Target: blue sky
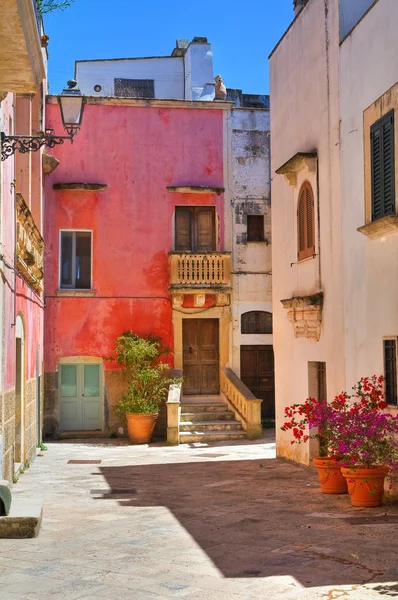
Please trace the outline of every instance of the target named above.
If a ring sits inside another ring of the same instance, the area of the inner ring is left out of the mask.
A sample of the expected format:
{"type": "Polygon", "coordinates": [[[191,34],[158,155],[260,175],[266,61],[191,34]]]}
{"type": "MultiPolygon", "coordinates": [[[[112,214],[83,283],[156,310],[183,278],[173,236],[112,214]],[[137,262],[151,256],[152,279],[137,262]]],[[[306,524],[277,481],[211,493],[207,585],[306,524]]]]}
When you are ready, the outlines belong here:
{"type": "Polygon", "coordinates": [[[292,0],[252,0],[247,3],[241,0],[203,0],[196,2],[189,0],[77,0],[63,12],[59,11],[45,15],[45,29],[50,38],[48,49],[49,53],[49,69],[50,93],[59,93],[65,85],[66,80],[73,77],[75,59],[84,59],[170,55],[177,38],[191,39],[196,36],[207,37],[213,48],[215,74],[220,73],[227,87],[240,88],[247,93],[269,93],[268,70],[268,55],[294,17],[292,0]]]}

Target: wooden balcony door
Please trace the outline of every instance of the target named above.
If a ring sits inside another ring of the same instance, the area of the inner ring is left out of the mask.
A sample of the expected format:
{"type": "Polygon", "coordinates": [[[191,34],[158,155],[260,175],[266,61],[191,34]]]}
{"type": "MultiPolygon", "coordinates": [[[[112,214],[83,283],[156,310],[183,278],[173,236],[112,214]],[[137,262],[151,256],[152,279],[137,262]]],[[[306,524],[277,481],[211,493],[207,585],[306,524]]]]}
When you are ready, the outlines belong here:
{"type": "Polygon", "coordinates": [[[184,394],[189,395],[207,395],[219,393],[219,323],[218,319],[183,319],[183,356],[184,394]]]}
{"type": "Polygon", "coordinates": [[[261,407],[261,414],[262,418],[269,418],[273,419],[275,416],[275,398],[274,375],[274,357],[273,346],[261,346],[250,345],[241,347],[241,379],[244,383],[256,397],[263,400],[261,407]]]}
{"type": "Polygon", "coordinates": [[[191,251],[200,253],[216,251],[215,234],[215,208],[210,206],[203,206],[201,207],[176,207],[175,220],[175,250],[187,252],[191,251]]]}

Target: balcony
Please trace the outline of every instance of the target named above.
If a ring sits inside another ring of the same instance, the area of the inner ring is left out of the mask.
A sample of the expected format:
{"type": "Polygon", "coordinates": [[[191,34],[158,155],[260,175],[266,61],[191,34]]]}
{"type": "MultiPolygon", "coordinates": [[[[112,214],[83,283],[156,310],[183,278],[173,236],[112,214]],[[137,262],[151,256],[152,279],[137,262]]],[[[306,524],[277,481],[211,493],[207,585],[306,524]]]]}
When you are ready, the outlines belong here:
{"type": "Polygon", "coordinates": [[[169,254],[170,258],[170,291],[177,293],[192,293],[197,290],[206,291],[207,289],[212,292],[217,291],[223,292],[228,290],[231,286],[231,276],[230,269],[231,257],[230,253],[224,252],[194,253],[189,253],[173,252],[169,254]]]}
{"type": "Polygon", "coordinates": [[[0,0],[0,38],[2,42],[0,46],[0,90],[21,93],[34,93],[46,75],[41,43],[41,22],[37,15],[36,0],[0,0]]]}
{"type": "Polygon", "coordinates": [[[16,244],[17,268],[27,282],[38,292],[43,292],[43,287],[42,282],[44,273],[43,270],[44,241],[38,229],[35,224],[33,217],[21,194],[17,194],[17,225],[16,244]]]}

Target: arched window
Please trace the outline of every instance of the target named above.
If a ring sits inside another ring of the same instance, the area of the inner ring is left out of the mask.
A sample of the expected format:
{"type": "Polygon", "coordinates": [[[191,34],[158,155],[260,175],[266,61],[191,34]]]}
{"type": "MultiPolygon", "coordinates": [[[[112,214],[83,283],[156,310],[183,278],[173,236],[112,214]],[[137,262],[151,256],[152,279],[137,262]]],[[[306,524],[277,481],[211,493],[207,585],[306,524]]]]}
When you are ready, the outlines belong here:
{"type": "Polygon", "coordinates": [[[299,261],[312,256],[315,254],[315,237],[314,214],[314,197],[312,188],[309,182],[305,181],[301,188],[299,195],[297,215],[298,221],[298,259],[299,261]]]}
{"type": "Polygon", "coordinates": [[[253,311],[242,314],[241,319],[241,334],[272,334],[272,313],[267,312],[263,311],[253,311]]]}

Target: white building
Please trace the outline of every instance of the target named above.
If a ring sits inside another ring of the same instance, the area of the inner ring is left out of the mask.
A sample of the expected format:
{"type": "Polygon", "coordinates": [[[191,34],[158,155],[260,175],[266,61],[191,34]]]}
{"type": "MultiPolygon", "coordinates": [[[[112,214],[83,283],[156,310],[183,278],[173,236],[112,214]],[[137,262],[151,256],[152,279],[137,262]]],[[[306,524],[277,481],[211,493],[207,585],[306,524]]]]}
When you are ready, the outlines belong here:
{"type": "MultiPolygon", "coordinates": [[[[295,0],[296,18],[270,56],[271,90],[273,109],[271,127],[272,143],[273,245],[273,290],[277,425],[282,425],[285,406],[312,396],[330,399],[344,389],[350,389],[363,375],[385,374],[387,398],[393,412],[397,404],[397,354],[398,316],[395,306],[397,287],[393,274],[398,263],[398,245],[394,184],[396,179],[397,137],[394,116],[398,100],[398,67],[392,59],[398,49],[397,37],[398,13],[395,0],[295,0]],[[383,149],[377,145],[380,140],[383,135],[383,149]]],[[[277,426],[277,454],[308,464],[317,449],[312,445],[290,446],[290,435],[282,433],[277,426]]]]}

